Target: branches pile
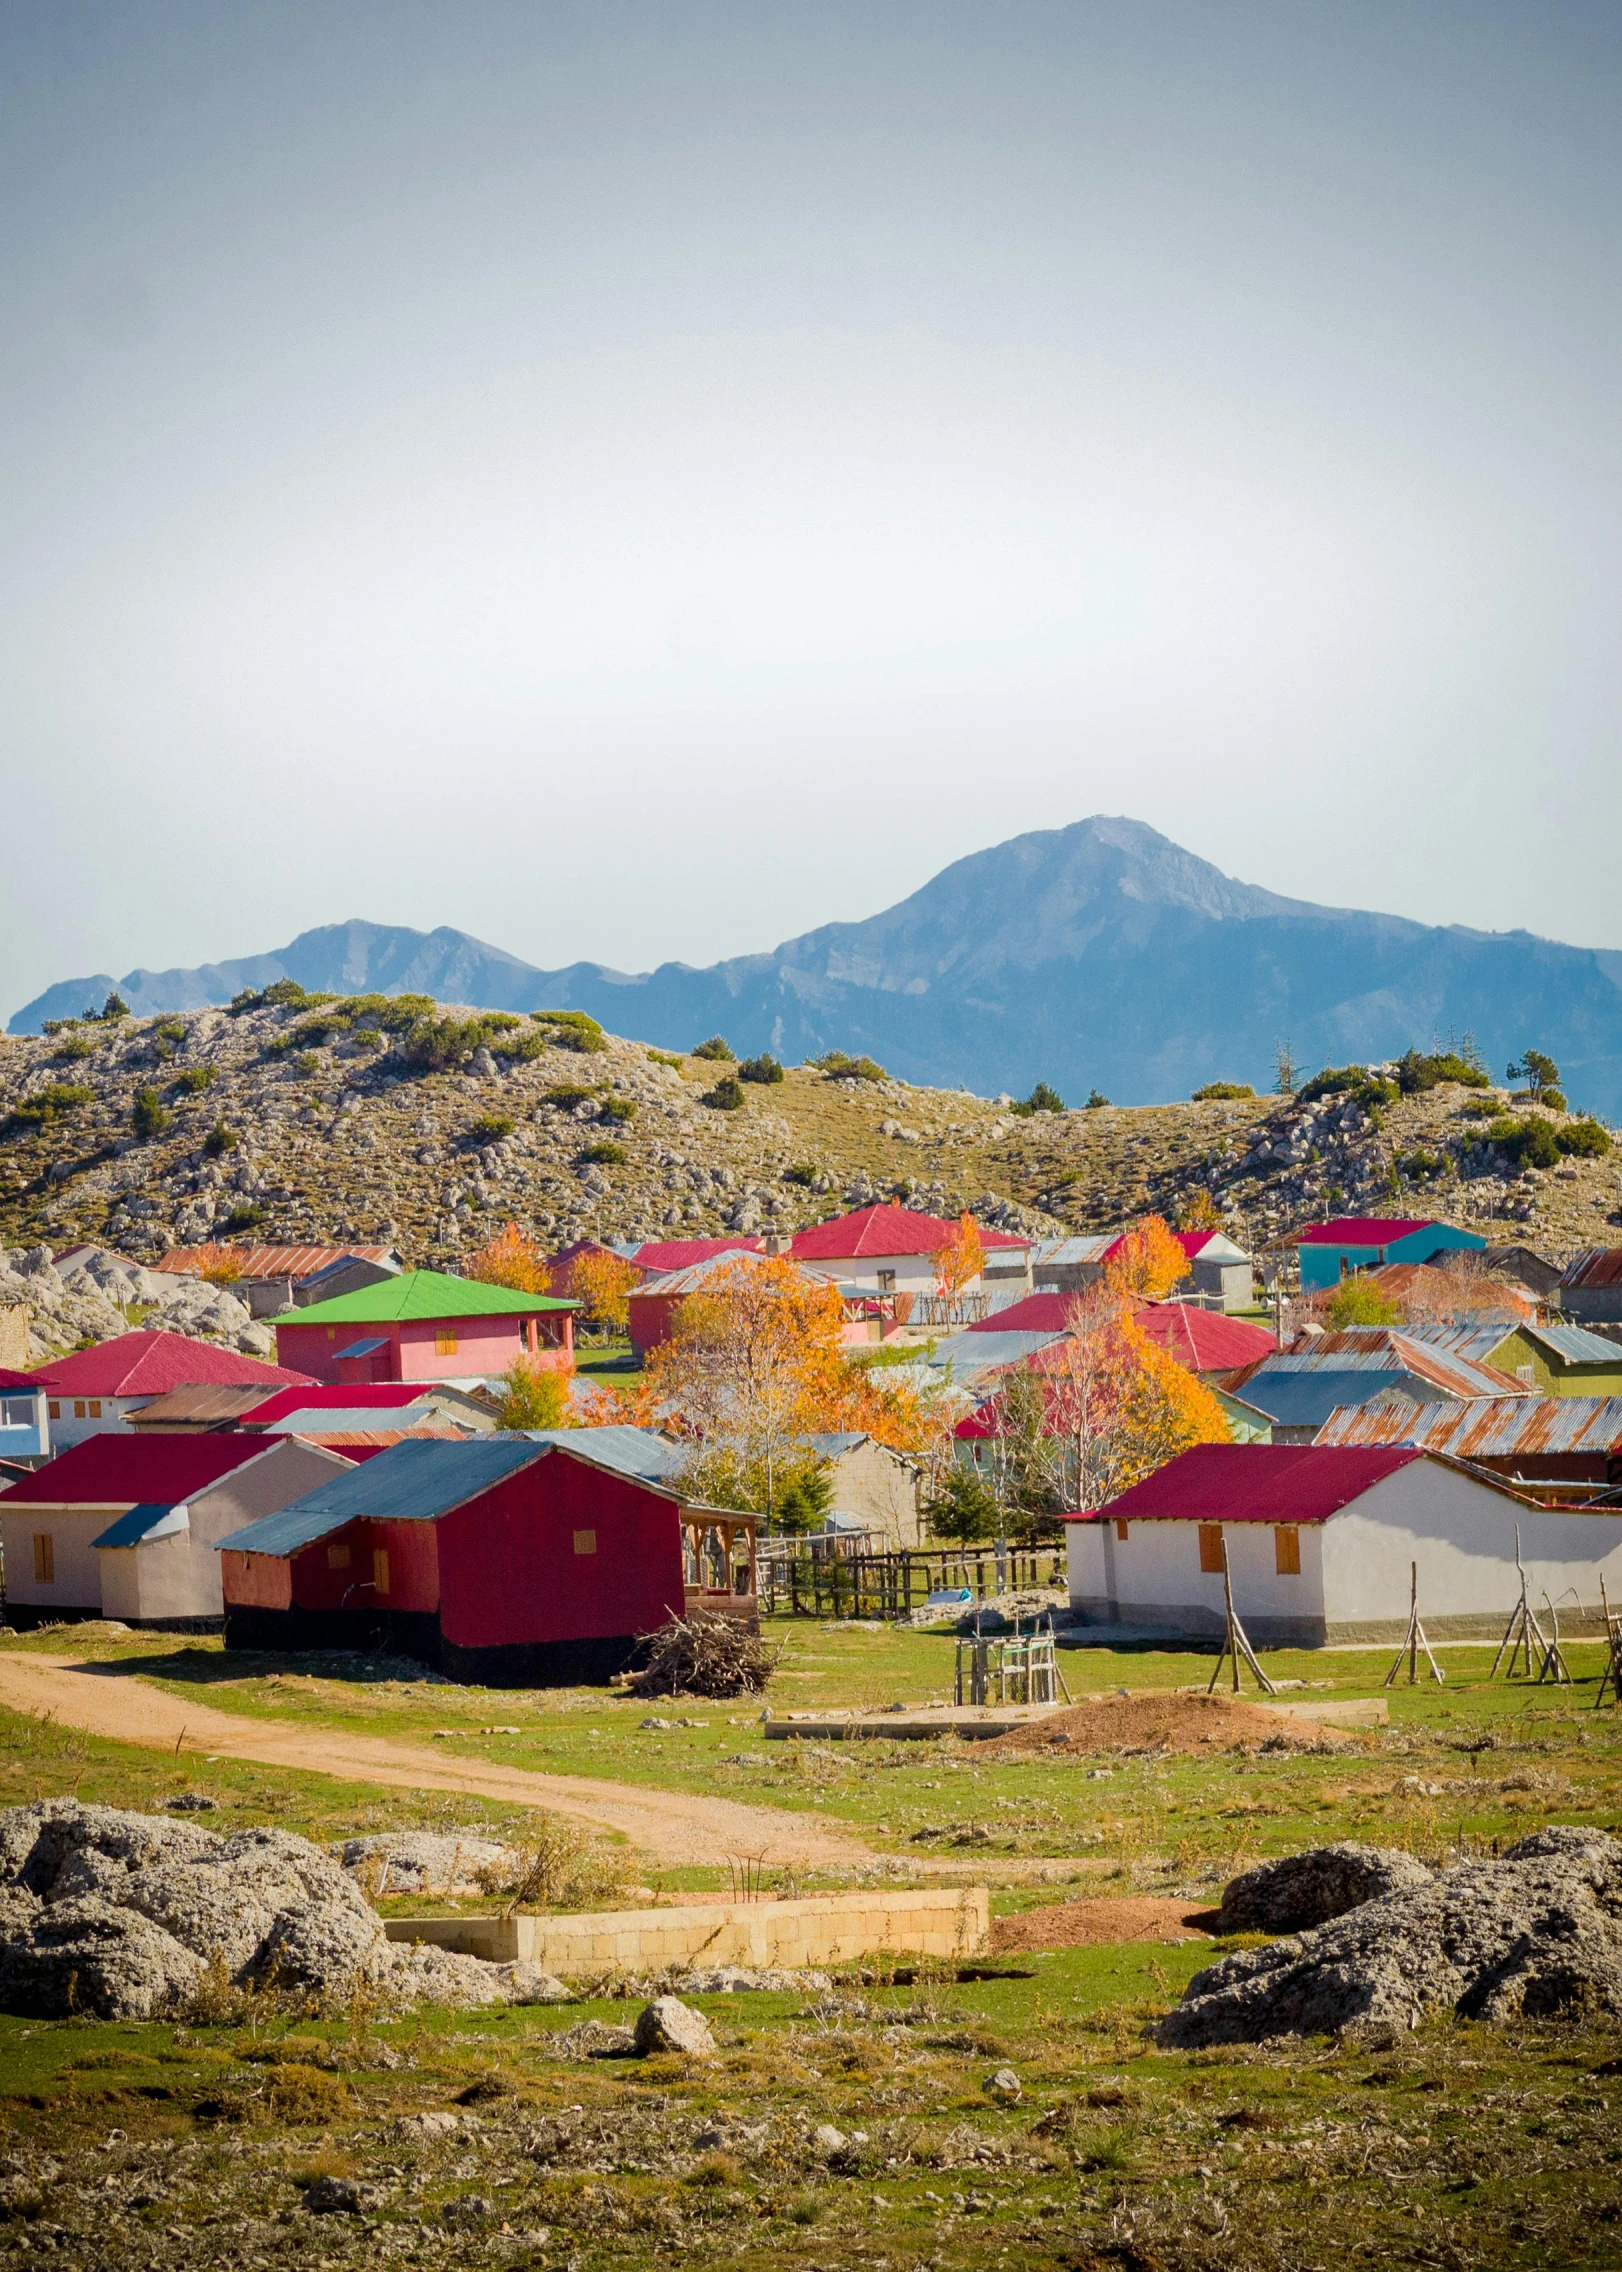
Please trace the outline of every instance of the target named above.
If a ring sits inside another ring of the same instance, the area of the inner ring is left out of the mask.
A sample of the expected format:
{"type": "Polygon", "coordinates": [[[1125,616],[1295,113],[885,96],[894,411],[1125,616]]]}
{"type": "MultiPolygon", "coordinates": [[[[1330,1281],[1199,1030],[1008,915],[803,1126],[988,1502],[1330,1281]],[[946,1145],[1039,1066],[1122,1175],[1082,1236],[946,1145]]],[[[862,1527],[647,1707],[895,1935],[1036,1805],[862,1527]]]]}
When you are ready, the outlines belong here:
{"type": "Polygon", "coordinates": [[[775,1670],[780,1652],[763,1641],[758,1631],[744,1621],[712,1612],[696,1611],[688,1618],[676,1619],[649,1638],[647,1662],[629,1685],[629,1693],[638,1697],[689,1695],[719,1699],[761,1693],[775,1670]]]}

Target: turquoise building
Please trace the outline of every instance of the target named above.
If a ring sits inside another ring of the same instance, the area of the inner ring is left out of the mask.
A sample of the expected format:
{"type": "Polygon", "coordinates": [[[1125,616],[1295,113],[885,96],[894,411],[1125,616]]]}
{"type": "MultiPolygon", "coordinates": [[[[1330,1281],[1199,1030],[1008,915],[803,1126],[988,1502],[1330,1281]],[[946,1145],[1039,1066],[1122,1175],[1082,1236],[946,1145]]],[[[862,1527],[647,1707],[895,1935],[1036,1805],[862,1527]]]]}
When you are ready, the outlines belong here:
{"type": "Polygon", "coordinates": [[[1303,1293],[1333,1288],[1343,1276],[1393,1263],[1427,1264],[1458,1250],[1484,1252],[1487,1241],[1480,1235],[1434,1220],[1341,1218],[1308,1227],[1297,1237],[1300,1285],[1303,1293]]]}

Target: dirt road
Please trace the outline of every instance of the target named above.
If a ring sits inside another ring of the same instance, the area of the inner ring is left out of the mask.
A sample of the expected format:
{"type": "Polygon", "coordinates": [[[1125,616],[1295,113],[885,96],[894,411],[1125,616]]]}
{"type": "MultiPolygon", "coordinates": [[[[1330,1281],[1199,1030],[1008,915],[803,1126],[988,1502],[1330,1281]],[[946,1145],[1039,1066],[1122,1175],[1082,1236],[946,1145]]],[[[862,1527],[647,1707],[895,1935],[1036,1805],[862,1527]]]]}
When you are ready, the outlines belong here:
{"type": "Polygon", "coordinates": [[[659,1865],[717,1865],[732,1856],[759,1856],[772,1866],[855,1868],[879,1859],[857,1839],[804,1816],[722,1799],[527,1770],[449,1756],[436,1747],[225,1713],[150,1686],[119,1663],[90,1664],[78,1659],[0,1653],[0,1703],[20,1712],[52,1715],[59,1724],[173,1755],[220,1755],[376,1785],[467,1792],[565,1814],[625,1836],[659,1865]]]}

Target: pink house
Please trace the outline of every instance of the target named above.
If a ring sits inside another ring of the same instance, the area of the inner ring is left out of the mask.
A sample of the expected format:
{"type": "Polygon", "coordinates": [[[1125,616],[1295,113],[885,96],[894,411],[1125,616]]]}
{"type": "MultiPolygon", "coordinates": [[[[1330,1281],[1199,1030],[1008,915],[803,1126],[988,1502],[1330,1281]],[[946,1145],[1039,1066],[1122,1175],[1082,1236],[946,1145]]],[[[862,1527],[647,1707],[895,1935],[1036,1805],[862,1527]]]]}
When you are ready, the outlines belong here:
{"type": "Polygon", "coordinates": [[[328,1384],[470,1379],[501,1374],[522,1355],[567,1368],[573,1362],[573,1302],[419,1269],[286,1314],[274,1321],[280,1360],[316,1381],[328,1384]]]}

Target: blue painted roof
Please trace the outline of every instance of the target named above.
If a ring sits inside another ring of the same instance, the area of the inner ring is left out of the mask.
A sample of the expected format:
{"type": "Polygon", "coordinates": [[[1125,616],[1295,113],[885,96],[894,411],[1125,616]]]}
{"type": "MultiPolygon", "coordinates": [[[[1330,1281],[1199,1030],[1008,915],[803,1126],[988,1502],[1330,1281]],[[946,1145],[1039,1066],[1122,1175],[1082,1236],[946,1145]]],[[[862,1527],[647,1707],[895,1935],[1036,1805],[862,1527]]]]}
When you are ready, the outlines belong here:
{"type": "Polygon", "coordinates": [[[336,1352],[334,1361],[357,1359],[388,1346],[386,1337],[377,1336],[357,1341],[336,1352]]]}
{"type": "Polygon", "coordinates": [[[566,1451],[590,1463],[630,1478],[670,1489],[688,1462],[688,1454],[655,1431],[624,1425],[606,1427],[525,1432],[525,1441],[566,1451]]]}
{"type": "Polygon", "coordinates": [[[1243,1399],[1279,1425],[1294,1427],[1321,1425],[1336,1408],[1361,1405],[1388,1389],[1406,1386],[1409,1376],[1401,1370],[1333,1369],[1327,1366],[1312,1370],[1277,1371],[1270,1364],[1258,1370],[1243,1385],[1243,1399]]]}
{"type": "Polygon", "coordinates": [[[93,1548],[133,1547],[149,1536],[176,1534],[188,1528],[185,1504],[143,1503],[129,1508],[91,1542],[93,1548]]]}
{"type": "Polygon", "coordinates": [[[284,1507],[217,1542],[222,1549],[286,1556],[354,1520],[371,1517],[399,1520],[434,1520],[544,1456],[526,1435],[508,1434],[466,1440],[410,1439],[393,1446],[284,1507]]]}

